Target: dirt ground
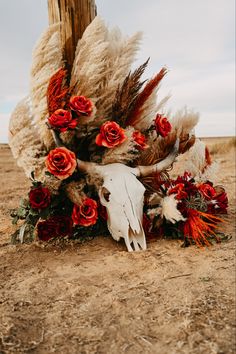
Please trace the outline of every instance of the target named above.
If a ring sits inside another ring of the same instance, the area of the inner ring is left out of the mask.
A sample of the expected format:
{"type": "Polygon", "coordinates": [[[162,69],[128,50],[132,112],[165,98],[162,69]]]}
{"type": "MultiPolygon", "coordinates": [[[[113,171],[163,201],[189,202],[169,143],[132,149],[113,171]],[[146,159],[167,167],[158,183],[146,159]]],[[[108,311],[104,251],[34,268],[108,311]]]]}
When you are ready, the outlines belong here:
{"type": "MultiPolygon", "coordinates": [[[[220,152],[215,156],[221,165],[216,181],[225,186],[230,198],[230,205],[225,234],[233,236],[230,241],[202,250],[195,247],[181,248],[181,242],[163,240],[149,244],[146,252],[128,254],[123,243],[117,243],[110,238],[100,237],[86,243],[67,246],[40,247],[35,244],[14,246],[9,243],[10,235],[13,229],[9,215],[9,209],[16,207],[20,197],[27,193],[29,183],[14,161],[7,145],[0,145],[0,179],[1,183],[0,206],[0,353],[71,354],[118,354],[122,353],[133,354],[185,354],[235,354],[235,275],[234,262],[235,240],[234,236],[235,216],[235,153],[232,147],[224,154],[220,152]]],[[[210,139],[210,146],[219,139],[210,139]]]]}

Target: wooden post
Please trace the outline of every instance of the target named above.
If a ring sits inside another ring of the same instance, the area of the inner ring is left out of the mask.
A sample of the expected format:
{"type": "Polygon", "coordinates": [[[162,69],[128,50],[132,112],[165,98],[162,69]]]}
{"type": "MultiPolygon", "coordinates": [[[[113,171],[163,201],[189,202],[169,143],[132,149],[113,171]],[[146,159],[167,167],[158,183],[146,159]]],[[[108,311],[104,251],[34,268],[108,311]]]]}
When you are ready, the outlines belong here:
{"type": "Polygon", "coordinates": [[[95,0],[48,0],[48,8],[49,24],[53,24],[58,22],[62,22],[61,29],[61,36],[62,44],[64,48],[64,58],[67,64],[68,69],[70,73],[74,59],[74,57],[76,46],[78,41],[82,36],[86,28],[92,21],[96,15],[97,11],[96,10],[95,0]]]}

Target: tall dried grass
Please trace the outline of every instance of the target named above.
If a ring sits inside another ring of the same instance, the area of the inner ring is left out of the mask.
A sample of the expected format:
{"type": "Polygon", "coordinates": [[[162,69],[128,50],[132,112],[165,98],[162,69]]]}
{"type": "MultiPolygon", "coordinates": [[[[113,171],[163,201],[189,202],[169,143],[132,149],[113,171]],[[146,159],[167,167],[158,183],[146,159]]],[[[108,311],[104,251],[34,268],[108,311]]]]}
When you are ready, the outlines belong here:
{"type": "Polygon", "coordinates": [[[211,154],[213,155],[220,154],[224,154],[228,152],[232,149],[236,149],[236,137],[232,137],[231,139],[230,137],[228,141],[226,141],[218,142],[211,145],[209,145],[209,149],[211,154]]]}

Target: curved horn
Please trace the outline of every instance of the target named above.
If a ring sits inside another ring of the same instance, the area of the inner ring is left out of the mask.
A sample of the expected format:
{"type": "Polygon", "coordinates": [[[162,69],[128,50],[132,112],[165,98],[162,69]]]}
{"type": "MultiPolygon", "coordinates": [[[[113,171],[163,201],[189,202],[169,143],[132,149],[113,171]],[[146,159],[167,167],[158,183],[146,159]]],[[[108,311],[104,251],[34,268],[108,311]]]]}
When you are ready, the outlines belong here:
{"type": "Polygon", "coordinates": [[[148,166],[138,166],[137,169],[137,177],[143,177],[148,176],[154,173],[158,173],[162,171],[167,169],[168,167],[172,165],[175,160],[176,156],[177,157],[179,149],[179,139],[177,139],[173,148],[169,155],[163,160],[160,162],[156,164],[148,166]]]}
{"type": "Polygon", "coordinates": [[[90,174],[94,174],[94,173],[99,171],[97,171],[98,169],[99,165],[93,162],[89,162],[83,161],[79,159],[77,159],[77,163],[78,169],[79,170],[85,173],[90,174]]]}

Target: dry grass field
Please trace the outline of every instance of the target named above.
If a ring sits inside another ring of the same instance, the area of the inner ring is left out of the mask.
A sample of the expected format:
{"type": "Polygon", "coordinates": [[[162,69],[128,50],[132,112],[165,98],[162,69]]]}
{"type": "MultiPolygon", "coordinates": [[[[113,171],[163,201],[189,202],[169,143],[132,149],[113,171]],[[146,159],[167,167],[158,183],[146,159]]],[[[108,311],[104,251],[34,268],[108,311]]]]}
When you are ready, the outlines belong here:
{"type": "Polygon", "coordinates": [[[0,173],[1,179],[0,214],[0,353],[71,354],[213,354],[235,354],[235,271],[234,264],[235,240],[234,235],[235,217],[235,142],[232,138],[212,138],[206,140],[214,158],[219,162],[220,167],[216,182],[224,185],[229,195],[230,205],[224,232],[232,238],[228,241],[203,250],[195,247],[181,248],[181,242],[162,240],[150,243],[146,252],[127,253],[124,245],[102,236],[82,244],[43,247],[36,244],[26,245],[10,245],[10,235],[14,229],[9,216],[9,210],[17,206],[20,197],[27,193],[29,183],[22,172],[16,165],[7,145],[0,145],[0,173]]]}

